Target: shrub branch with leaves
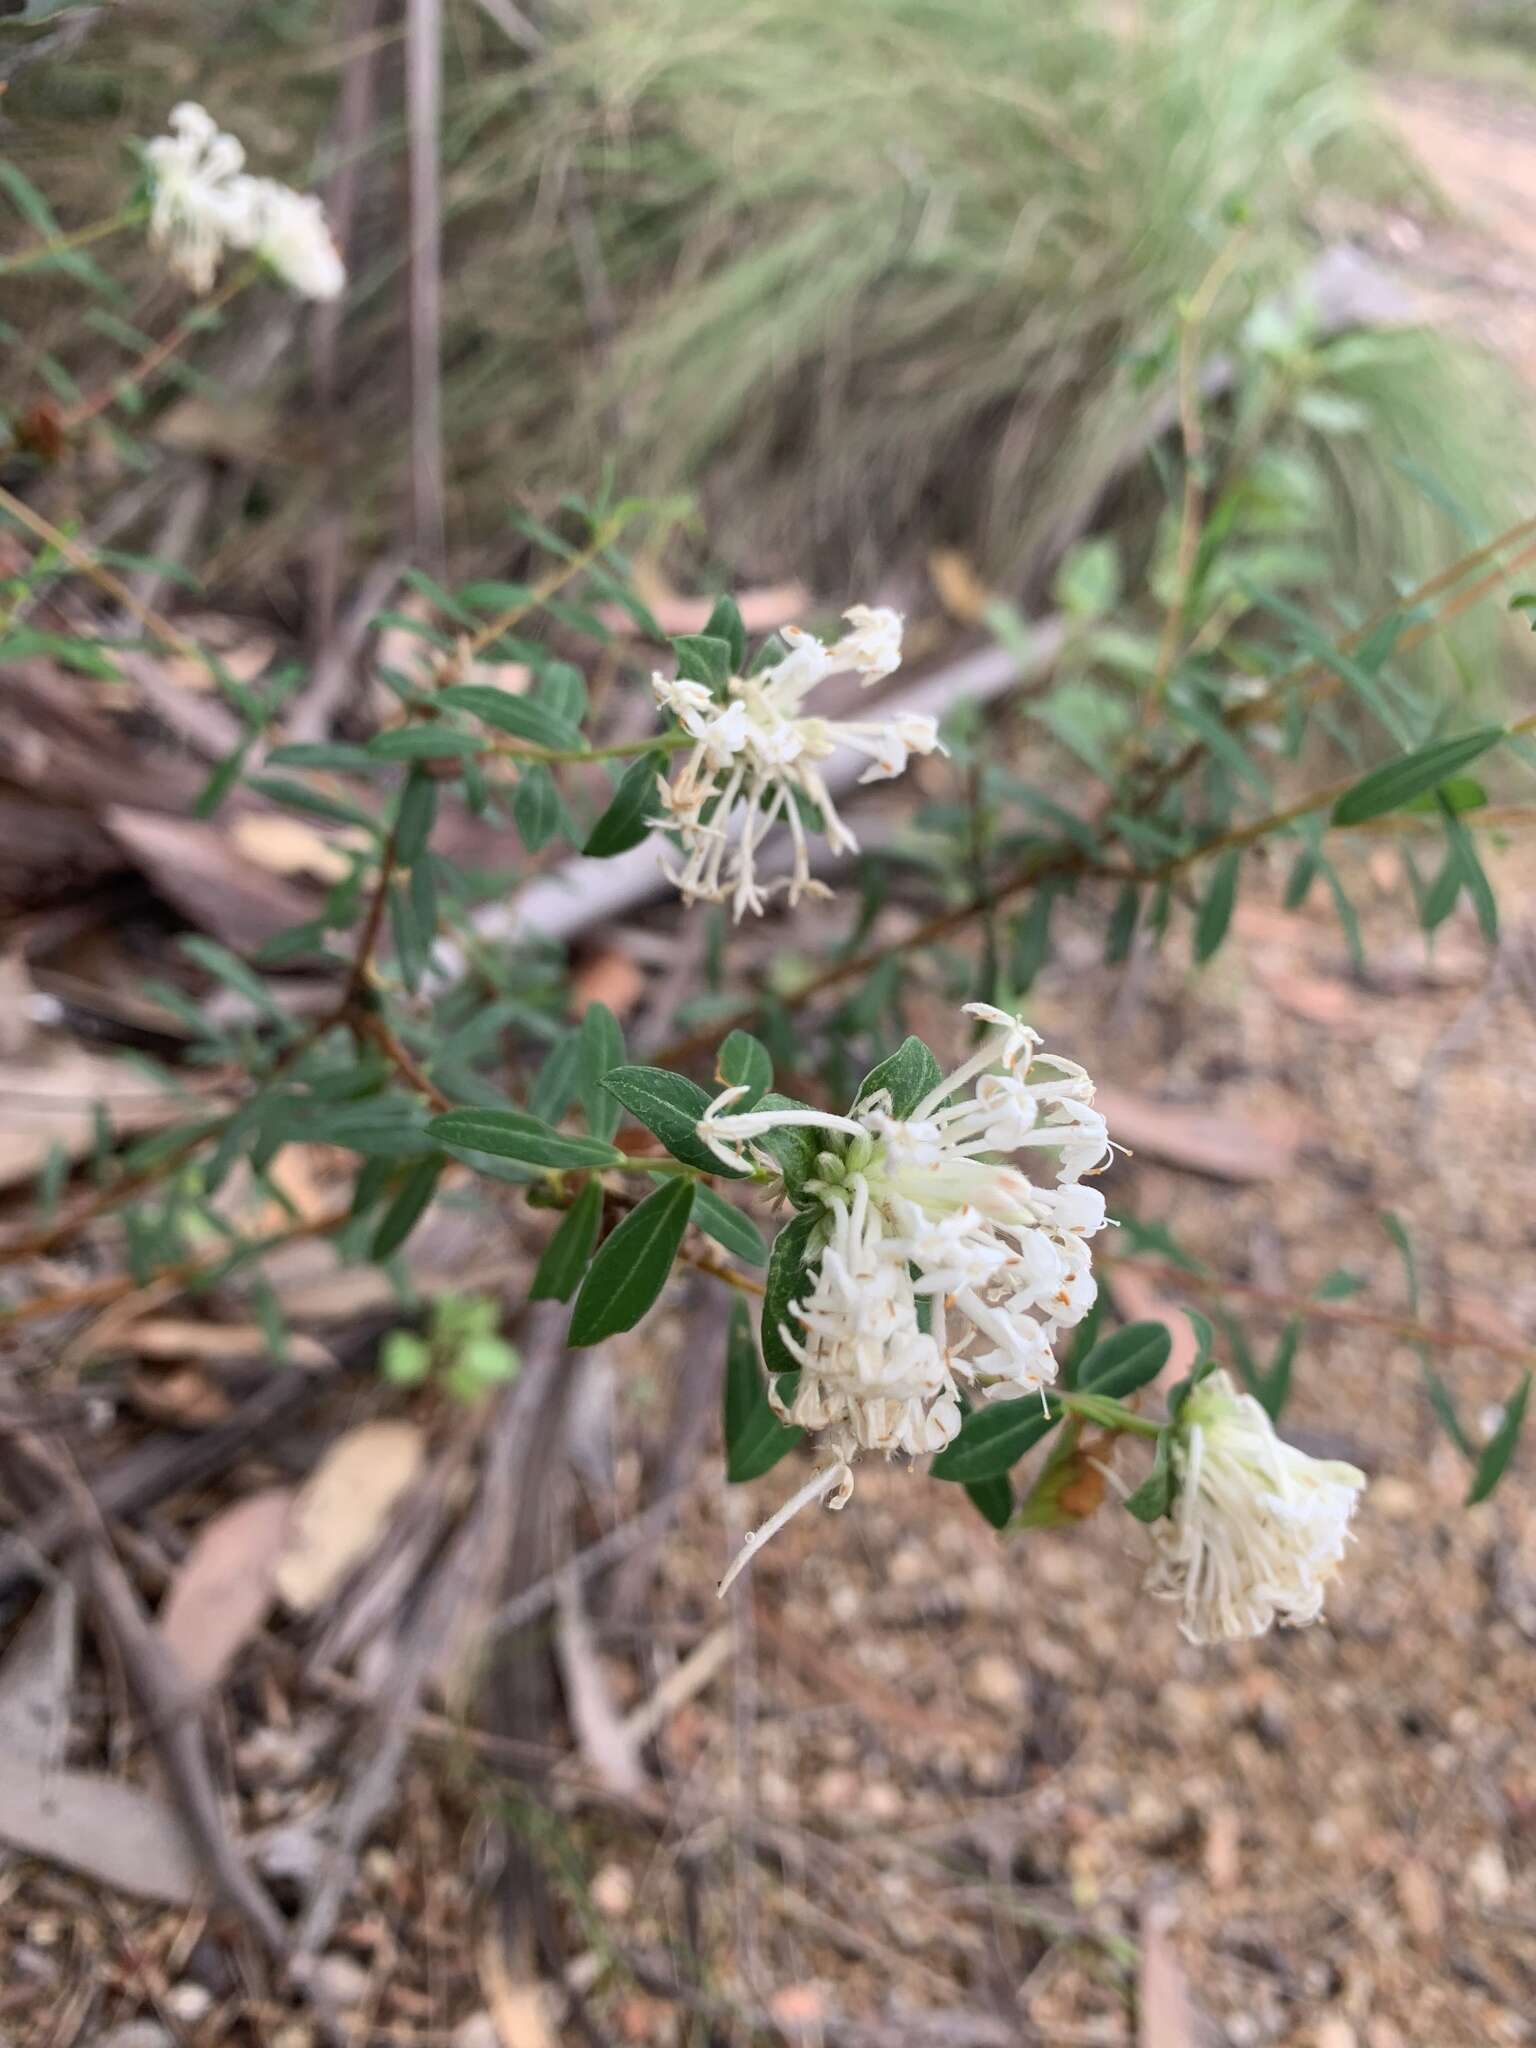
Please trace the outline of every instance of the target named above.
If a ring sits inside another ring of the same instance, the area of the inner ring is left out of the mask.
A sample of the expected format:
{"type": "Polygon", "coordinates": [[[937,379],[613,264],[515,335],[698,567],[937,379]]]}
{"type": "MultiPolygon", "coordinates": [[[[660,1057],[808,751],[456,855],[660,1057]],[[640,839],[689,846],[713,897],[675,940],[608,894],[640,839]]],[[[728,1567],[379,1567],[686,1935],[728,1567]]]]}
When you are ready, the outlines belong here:
{"type": "MultiPolygon", "coordinates": [[[[1310,1459],[1276,1435],[1304,1319],[1353,1316],[1413,1338],[1437,1417],[1470,1464],[1469,1499],[1485,1499],[1514,1455],[1530,1389],[1529,1368],[1485,1444],[1473,1441],[1429,1357],[1451,1334],[1419,1324],[1411,1244],[1396,1224],[1412,1296],[1407,1320],[1303,1301],[1263,1371],[1231,1316],[1220,1317],[1241,1390],[1215,1365],[1216,1329],[1196,1315],[1200,1358],[1159,1415],[1141,1406],[1169,1359],[1168,1329],[1148,1321],[1106,1331],[1093,1264],[1107,1213],[1094,1182],[1113,1146],[1084,1067],[1042,1046],[1020,1009],[1052,949],[1052,911],[1071,892],[1101,922],[1107,959],[1185,939],[1197,964],[1219,953],[1252,857],[1289,860],[1288,905],[1325,888],[1353,951],[1360,937],[1334,847],[1349,833],[1401,832],[1426,931],[1466,898],[1491,941],[1499,919],[1478,836],[1531,815],[1490,801],[1486,773],[1536,767],[1536,716],[1465,725],[1403,661],[1536,557],[1536,518],[1514,526],[1341,637],[1274,583],[1247,583],[1235,612],[1201,419],[1199,321],[1239,260],[1239,234],[1185,318],[1178,370],[1186,467],[1169,485],[1174,551],[1152,655],[1117,698],[1108,683],[1126,646],[1099,543],[1067,563],[1060,587],[1078,628],[1035,715],[1096,793],[1088,800],[998,765],[964,714],[945,724],[877,698],[861,718],[824,716],[807,699],[838,675],[883,684],[903,658],[899,615],[855,603],[838,638],[790,628],[754,652],[730,597],[670,646],[636,590],[624,540],[655,511],[639,501],[566,506],[560,529],[524,522],[544,574],[453,589],[413,571],[414,609],[384,619],[417,655],[378,671],[395,709],[369,739],[289,743],[283,725],[303,671],[279,667],[252,683],[141,599],[79,525],[0,487],[0,515],[27,557],[0,585],[0,660],[44,653],[88,681],[145,652],[195,660],[241,727],[197,806],[210,817],[237,795],[331,828],[345,868],[314,915],[244,958],[203,936],[183,941],[188,966],[224,995],[218,1019],[169,984],[153,992],[183,1023],[210,1090],[161,1073],[187,1110],[169,1129],[120,1145],[104,1122],[90,1191],[67,1199],[62,1158],[45,1173],[40,1220],[0,1243],[6,1265],[59,1251],[109,1211],[121,1218],[127,1270],[0,1305],[0,1329],[248,1277],[281,1345],[280,1317],[259,1276],[269,1253],[306,1236],[392,1271],[441,1190],[473,1188],[556,1213],[528,1297],[570,1304],[570,1343],[590,1346],[639,1325],[682,1262],[760,1304],[734,1308],[725,1371],[726,1475],[745,1483],[805,1446],[814,1467],[728,1570],[721,1587],[792,1513],[848,1501],[861,1457],[921,1460],[1000,1530],[1077,1520],[1108,1476],[1152,1537],[1149,1589],[1177,1601],[1194,1641],[1226,1640],[1318,1617],[1363,1481],[1354,1467],[1310,1459]],[[714,926],[708,1000],[648,1065],[630,1062],[620,1021],[597,1001],[571,1026],[567,963],[548,948],[485,943],[478,912],[550,865],[558,841],[602,862],[647,841],[686,903],[727,904],[735,920],[830,891],[811,869],[818,836],[861,891],[853,937],[796,981],[743,992],[714,926]],[[918,814],[923,840],[863,862],[825,776],[838,753],[858,756],[862,780],[898,783],[918,755],[954,777],[955,799],[918,814]],[[276,1156],[294,1140],[332,1146],[356,1161],[342,1200],[258,1236],[232,1226],[214,1204],[237,1166],[268,1190],[276,1156]],[[900,1023],[908,992],[925,984],[964,1000],[977,1042],[951,1071],[900,1023]],[[515,874],[474,875],[442,850],[449,803],[522,843],[515,874]],[[122,624],[43,632],[28,621],[41,593],[79,580],[120,608],[122,624]],[[902,857],[937,902],[899,941],[865,943],[902,857]],[[280,979],[293,966],[329,976],[337,994],[306,1024],[291,1015],[280,979]],[[645,682],[616,645],[601,608],[618,605],[664,661],[645,682]],[[1145,1441],[1143,1474],[1127,1488],[1106,1460],[1116,1436],[1145,1441]],[[780,880],[763,863],[781,841],[792,865],[780,880]]],[[[245,176],[239,150],[198,109],[179,109],[120,225],[145,222],[175,269],[202,291],[230,246],[309,297],[341,289],[339,264],[314,201],[245,176]]],[[[517,1369],[482,1305],[460,1304],[385,1352],[384,1372],[403,1385],[434,1375],[465,1400],[517,1369]]],[[[97,228],[68,235],[13,173],[6,185],[42,239],[5,264],[76,276],[97,228]]],[[[196,331],[186,323],[54,427],[61,436],[147,386],[196,331]]],[[[1254,1292],[1195,1269],[1159,1225],[1122,1217],[1119,1257],[1167,1253],[1215,1303],[1254,1292]]],[[[36,468],[54,460],[22,418],[13,438],[36,468]]]]}

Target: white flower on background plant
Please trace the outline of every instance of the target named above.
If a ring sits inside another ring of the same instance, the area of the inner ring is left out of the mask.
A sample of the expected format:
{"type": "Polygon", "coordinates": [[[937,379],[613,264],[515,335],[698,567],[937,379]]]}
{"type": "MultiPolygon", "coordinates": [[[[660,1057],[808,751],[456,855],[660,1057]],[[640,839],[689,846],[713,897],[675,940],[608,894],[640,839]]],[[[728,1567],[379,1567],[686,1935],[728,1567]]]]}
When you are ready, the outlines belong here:
{"type": "Polygon", "coordinates": [[[1056,1376],[1053,1339],[1087,1315],[1096,1294],[1088,1242],[1106,1221],[1103,1197],[1080,1181],[1108,1161],[1110,1142],[1086,1072],[1072,1062],[1038,1052],[1039,1037],[1018,1019],[982,1004],[966,1010],[993,1027],[972,1057],[935,1085],[903,1118],[894,1114],[889,1091],[876,1091],[845,1116],[800,1107],[731,1111],[743,1090],[725,1089],[697,1124],[699,1137],[724,1164],[774,1167],[755,1141],[785,1127],[827,1132],[829,1141],[800,1192],[813,1197],[822,1211],[809,1245],[813,1284],[777,1334],[802,1371],[787,1409],[770,1393],[785,1420],[819,1434],[845,1499],[852,1461],[861,1450],[915,1456],[942,1450],[960,1430],[962,1383],[983,1397],[1041,1392],[1056,1376]],[[1027,1154],[1053,1185],[1041,1185],[998,1154],[1027,1154]]]}
{"type": "Polygon", "coordinates": [[[1313,1458],[1280,1440],[1266,1411],[1252,1396],[1238,1393],[1225,1373],[1216,1371],[1191,1390],[1179,1414],[1171,1453],[1178,1492],[1170,1517],[1153,1525],[1158,1554],[1145,1583],[1153,1594],[1182,1604],[1181,1632],[1192,1642],[1206,1644],[1261,1636],[1277,1621],[1296,1627],[1321,1617],[1327,1585],[1340,1567],[1364,1474],[1348,1463],[1313,1458]]]}
{"type": "Polygon", "coordinates": [[[828,893],[810,876],[808,843],[798,799],[816,806],[827,843],[835,853],[857,851],[857,840],[837,812],[820,768],[839,747],[849,747],[869,759],[861,782],[900,776],[913,754],[929,754],[939,747],[936,722],[923,714],[908,714],[883,720],[831,720],[804,713],[804,700],[812,689],[834,673],[857,672],[867,687],[892,673],[900,665],[902,620],[894,611],[860,605],[845,614],[850,630],[830,647],[800,628],[785,628],[786,655],[755,675],[730,677],[721,700],[701,683],[653,676],[653,693],[695,743],[673,779],[658,778],[664,816],[655,821],[678,831],[686,858],[681,870],[668,873],[687,901],[731,901],[734,917],[761,913],[773,888],[787,888],[791,904],[807,893],[828,893]],[[757,850],[781,817],[792,835],[792,875],[769,887],[757,881],[757,850]]]}
{"type": "Polygon", "coordinates": [[[247,247],[254,228],[255,180],[243,174],[246,153],[238,139],[222,131],[202,106],[187,101],[172,108],[168,124],[171,133],[148,142],[143,153],[151,175],[152,196],[149,238],[152,246],[164,254],[171,270],[199,294],[210,290],[225,247],[247,247]]]}
{"type": "Polygon", "coordinates": [[[274,180],[257,180],[253,237],[248,246],[285,285],[302,297],[323,302],[340,296],[346,282],[346,270],[318,198],[296,191],[274,180]]]}
{"type": "Polygon", "coordinates": [[[318,200],[273,180],[247,175],[243,145],[233,136],[220,130],[205,108],[189,101],[174,107],[168,119],[170,133],[145,144],[144,155],[151,183],[150,243],[164,254],[171,270],[195,292],[206,293],[212,286],[225,250],[254,251],[291,290],[311,299],[334,299],[345,285],[345,270],[318,200]]]}

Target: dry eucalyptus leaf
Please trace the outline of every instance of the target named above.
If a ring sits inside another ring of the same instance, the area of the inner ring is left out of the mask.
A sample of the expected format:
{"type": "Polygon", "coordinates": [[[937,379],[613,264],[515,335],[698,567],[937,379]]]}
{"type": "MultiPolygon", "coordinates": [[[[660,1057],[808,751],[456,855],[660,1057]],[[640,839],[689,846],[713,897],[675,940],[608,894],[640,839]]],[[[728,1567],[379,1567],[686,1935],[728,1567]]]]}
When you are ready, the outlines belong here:
{"type": "Polygon", "coordinates": [[[62,1755],[69,1725],[69,1704],[75,1673],[77,1641],[77,1605],[73,1587],[61,1577],[37,1600],[0,1663],[0,1751],[19,1762],[29,1758],[40,1772],[55,1768],[62,1755]]]}
{"type": "Polygon", "coordinates": [[[276,1586],[286,1604],[302,1614],[316,1610],[375,1547],[394,1509],[421,1470],[425,1453],[421,1431],[407,1421],[368,1422],[339,1438],[296,1496],[286,1543],[276,1571],[276,1586]]]}
{"type": "Polygon", "coordinates": [[[209,1884],[175,1811],[158,1799],[122,1781],[94,1773],[49,1774],[39,1769],[35,1758],[0,1749],[0,1839],[32,1855],[50,1859],[133,1896],[185,1906],[207,1902],[209,1884]]]}
{"type": "Polygon", "coordinates": [[[278,1560],[283,1553],[295,1501],[290,1488],[261,1490],[207,1521],[173,1579],[158,1618],[158,1633],[187,1680],[202,1691],[217,1683],[245,1643],[261,1625],[275,1598],[278,1560]]]}

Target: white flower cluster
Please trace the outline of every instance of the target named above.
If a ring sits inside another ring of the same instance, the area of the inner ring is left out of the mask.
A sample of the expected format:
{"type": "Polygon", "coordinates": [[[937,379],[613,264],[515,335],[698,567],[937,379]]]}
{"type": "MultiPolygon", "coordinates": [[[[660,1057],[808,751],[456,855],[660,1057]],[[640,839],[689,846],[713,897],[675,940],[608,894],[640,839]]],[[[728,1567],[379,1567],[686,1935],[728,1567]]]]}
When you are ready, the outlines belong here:
{"type": "Polygon", "coordinates": [[[174,107],[169,118],[170,133],[146,144],[144,154],[151,178],[150,242],[165,255],[170,269],[199,294],[210,290],[225,249],[255,253],[285,283],[300,296],[320,300],[336,298],[345,286],[346,274],[319,201],[273,180],[246,174],[244,148],[236,138],[221,131],[205,109],[190,101],[174,107]]]}
{"type": "Polygon", "coordinates": [[[900,1118],[885,1090],[860,1101],[848,1117],[798,1107],[730,1113],[741,1089],[726,1089],[696,1126],[700,1136],[722,1162],[739,1166],[756,1140],[777,1129],[806,1126],[835,1136],[804,1188],[824,1211],[813,1237],[814,1284],[777,1333],[803,1370],[785,1420],[821,1434],[832,1463],[758,1539],[801,1504],[836,1487],[833,1506],[846,1500],[858,1451],[922,1455],[943,1449],[961,1427],[960,1383],[988,1396],[1040,1391],[1056,1377],[1053,1339],[1085,1316],[1096,1297],[1088,1241],[1106,1221],[1103,1197],[1080,1182],[1107,1162],[1111,1146],[1089,1076],[1073,1062],[1038,1053],[1039,1037],[1018,1019],[983,1004],[967,1009],[992,1027],[976,1053],[900,1118]],[[996,1154],[1035,1153],[1054,1185],[1040,1185],[996,1154]]]}
{"type": "Polygon", "coordinates": [[[1216,1371],[1192,1390],[1180,1411],[1172,1452],[1178,1494],[1171,1517],[1153,1525],[1159,1553],[1146,1581],[1149,1592],[1182,1603],[1181,1631],[1192,1643],[1207,1644],[1261,1636],[1276,1622],[1299,1627],[1321,1617],[1327,1583],[1339,1570],[1364,1474],[1348,1463],[1315,1459],[1278,1439],[1268,1413],[1253,1397],[1236,1392],[1226,1374],[1216,1371]]]}
{"type": "Polygon", "coordinates": [[[781,661],[752,675],[731,677],[720,700],[702,683],[653,676],[657,702],[676,716],[694,745],[672,782],[659,777],[663,824],[678,831],[686,858],[681,871],[668,873],[687,901],[731,901],[735,918],[762,912],[770,893],[756,878],[756,852],[781,815],[792,833],[793,874],[773,887],[786,887],[792,904],[804,893],[827,893],[811,876],[806,831],[796,800],[803,797],[818,809],[828,844],[834,852],[857,851],[857,840],[837,812],[820,767],[839,747],[848,747],[869,758],[862,782],[900,776],[912,754],[931,754],[939,745],[935,720],[916,713],[885,720],[835,721],[803,713],[804,698],[827,676],[857,671],[867,687],[896,671],[901,661],[902,618],[895,611],[859,605],[845,614],[851,630],[831,646],[797,627],[783,630],[790,650],[781,661]]]}

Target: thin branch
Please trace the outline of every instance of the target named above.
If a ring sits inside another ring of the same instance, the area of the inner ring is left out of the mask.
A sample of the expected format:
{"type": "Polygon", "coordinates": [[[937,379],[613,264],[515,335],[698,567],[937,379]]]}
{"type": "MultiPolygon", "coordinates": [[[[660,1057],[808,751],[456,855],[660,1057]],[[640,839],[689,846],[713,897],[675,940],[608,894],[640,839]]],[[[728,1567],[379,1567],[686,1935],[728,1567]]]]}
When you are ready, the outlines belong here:
{"type": "Polygon", "coordinates": [[[409,305],[411,495],[413,535],[417,553],[437,564],[444,550],[444,464],[441,386],[441,299],[442,231],[440,177],[440,130],[442,70],[442,0],[407,0],[405,54],[410,226],[409,305]]]}
{"type": "Polygon", "coordinates": [[[1389,1335],[1436,1350],[1474,1349],[1528,1368],[1536,1368],[1536,1347],[1516,1344],[1464,1329],[1426,1325],[1408,1317],[1263,1288],[1222,1276],[1193,1271],[1173,1262],[1146,1258],[1136,1253],[1120,1255],[1100,1253],[1104,1262],[1134,1270],[1173,1292],[1183,1288],[1207,1298],[1231,1299],[1274,1314],[1389,1335]]]}

